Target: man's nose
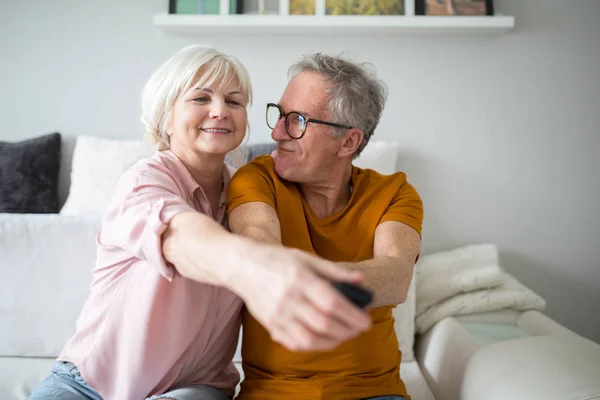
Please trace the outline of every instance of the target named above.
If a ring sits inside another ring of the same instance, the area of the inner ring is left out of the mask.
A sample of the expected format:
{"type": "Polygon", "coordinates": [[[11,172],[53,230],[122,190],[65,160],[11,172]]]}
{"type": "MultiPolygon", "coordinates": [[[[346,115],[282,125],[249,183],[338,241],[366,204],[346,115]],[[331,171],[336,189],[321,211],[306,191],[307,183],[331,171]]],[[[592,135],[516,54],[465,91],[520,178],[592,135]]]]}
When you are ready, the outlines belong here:
{"type": "Polygon", "coordinates": [[[274,141],[282,141],[289,140],[291,139],[287,133],[286,131],[285,122],[285,117],[281,117],[278,121],[275,127],[271,132],[271,136],[274,141]]]}

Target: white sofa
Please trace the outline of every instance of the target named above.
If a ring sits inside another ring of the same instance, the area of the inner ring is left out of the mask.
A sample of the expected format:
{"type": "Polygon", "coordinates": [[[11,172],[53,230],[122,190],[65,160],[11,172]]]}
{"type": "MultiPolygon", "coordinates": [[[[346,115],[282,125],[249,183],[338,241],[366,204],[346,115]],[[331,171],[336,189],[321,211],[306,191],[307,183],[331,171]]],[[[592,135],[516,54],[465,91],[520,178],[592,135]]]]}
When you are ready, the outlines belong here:
{"type": "MultiPolygon", "coordinates": [[[[413,281],[407,302],[395,309],[396,330],[404,357],[401,367],[401,375],[413,400],[494,399],[600,399],[600,346],[571,332],[537,311],[520,312],[511,310],[466,317],[448,317],[439,322],[422,337],[415,334],[416,286],[413,281]],[[491,334],[484,330],[495,324],[491,334]]],[[[25,400],[31,391],[49,372],[50,366],[73,331],[76,319],[86,297],[95,259],[95,235],[99,227],[99,217],[95,215],[32,215],[0,214],[0,360],[0,398],[4,400],[25,400]]],[[[386,165],[380,154],[390,154],[390,145],[380,147],[383,153],[367,155],[362,160],[363,165],[377,162],[376,168],[385,169],[395,165],[394,159],[386,165]]],[[[234,360],[239,369],[241,359],[238,351],[234,360]]],[[[73,185],[77,184],[77,177],[73,172],[73,185]]]]}

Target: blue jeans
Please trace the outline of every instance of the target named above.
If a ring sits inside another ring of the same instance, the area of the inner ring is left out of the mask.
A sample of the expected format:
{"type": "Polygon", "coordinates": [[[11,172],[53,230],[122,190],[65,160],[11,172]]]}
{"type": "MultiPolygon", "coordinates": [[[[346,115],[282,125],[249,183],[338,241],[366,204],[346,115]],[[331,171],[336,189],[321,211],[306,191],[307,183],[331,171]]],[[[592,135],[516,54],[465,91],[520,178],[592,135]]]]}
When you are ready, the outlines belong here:
{"type": "MultiPolygon", "coordinates": [[[[52,367],[50,376],[39,384],[27,400],[103,400],[99,393],[88,385],[81,376],[80,372],[73,363],[61,361],[57,361],[52,367]]],[[[154,396],[146,400],[156,400],[164,398],[170,398],[178,400],[232,400],[220,390],[209,386],[201,385],[186,387],[172,390],[159,396],[154,396]]]]}

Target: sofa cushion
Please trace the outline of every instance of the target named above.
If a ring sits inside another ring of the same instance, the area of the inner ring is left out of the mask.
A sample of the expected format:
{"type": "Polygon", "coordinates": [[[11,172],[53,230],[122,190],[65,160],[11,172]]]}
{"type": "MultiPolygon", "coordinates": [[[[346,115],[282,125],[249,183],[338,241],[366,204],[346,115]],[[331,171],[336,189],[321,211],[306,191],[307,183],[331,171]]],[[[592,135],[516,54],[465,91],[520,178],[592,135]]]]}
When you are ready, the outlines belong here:
{"type": "Polygon", "coordinates": [[[91,136],[79,136],[76,141],[73,157],[71,173],[71,184],[67,201],[60,211],[60,215],[83,215],[102,216],[113,194],[117,183],[122,174],[136,162],[145,156],[152,154],[152,148],[140,140],[110,139],[91,136]]]}
{"type": "Polygon", "coordinates": [[[365,168],[372,169],[383,174],[392,174],[398,171],[396,167],[400,148],[398,144],[393,142],[377,141],[370,141],[359,156],[353,162],[354,165],[360,168],[365,168]]]}
{"type": "Polygon", "coordinates": [[[392,313],[395,321],[394,326],[398,340],[399,348],[402,352],[402,362],[409,362],[414,360],[415,328],[416,304],[416,277],[413,277],[406,302],[397,306],[392,313]]]}
{"type": "Polygon", "coordinates": [[[100,224],[96,220],[50,214],[0,214],[0,300],[0,356],[34,356],[54,357],[58,356],[67,339],[74,333],[76,320],[88,295],[96,254],[95,236],[100,224]]]}
{"type": "Polygon", "coordinates": [[[0,213],[58,213],[58,176],[60,167],[61,151],[61,136],[58,132],[18,142],[0,142],[0,213]]]}

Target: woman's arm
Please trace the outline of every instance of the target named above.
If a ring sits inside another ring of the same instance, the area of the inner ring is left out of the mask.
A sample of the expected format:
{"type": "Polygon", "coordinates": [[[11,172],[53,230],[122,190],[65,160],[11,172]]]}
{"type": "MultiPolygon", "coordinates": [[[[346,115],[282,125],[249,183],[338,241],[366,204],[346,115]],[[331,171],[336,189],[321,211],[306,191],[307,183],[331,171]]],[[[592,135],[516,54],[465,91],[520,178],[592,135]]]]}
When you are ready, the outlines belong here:
{"type": "Polygon", "coordinates": [[[162,236],[162,250],[164,258],[173,265],[182,276],[198,281],[226,287],[239,295],[255,318],[269,331],[273,339],[291,350],[314,351],[331,349],[343,342],[361,333],[370,327],[370,318],[333,289],[328,280],[356,281],[362,277],[361,273],[348,271],[328,261],[304,252],[230,233],[209,217],[197,212],[182,212],[173,217],[162,236]]]}
{"type": "Polygon", "coordinates": [[[171,221],[162,236],[162,248],[164,258],[173,265],[182,276],[194,280],[220,286],[229,286],[233,275],[242,267],[243,261],[240,256],[247,251],[243,249],[249,245],[245,240],[230,233],[222,226],[214,220],[204,214],[196,212],[184,212],[175,216],[171,221]]]}

